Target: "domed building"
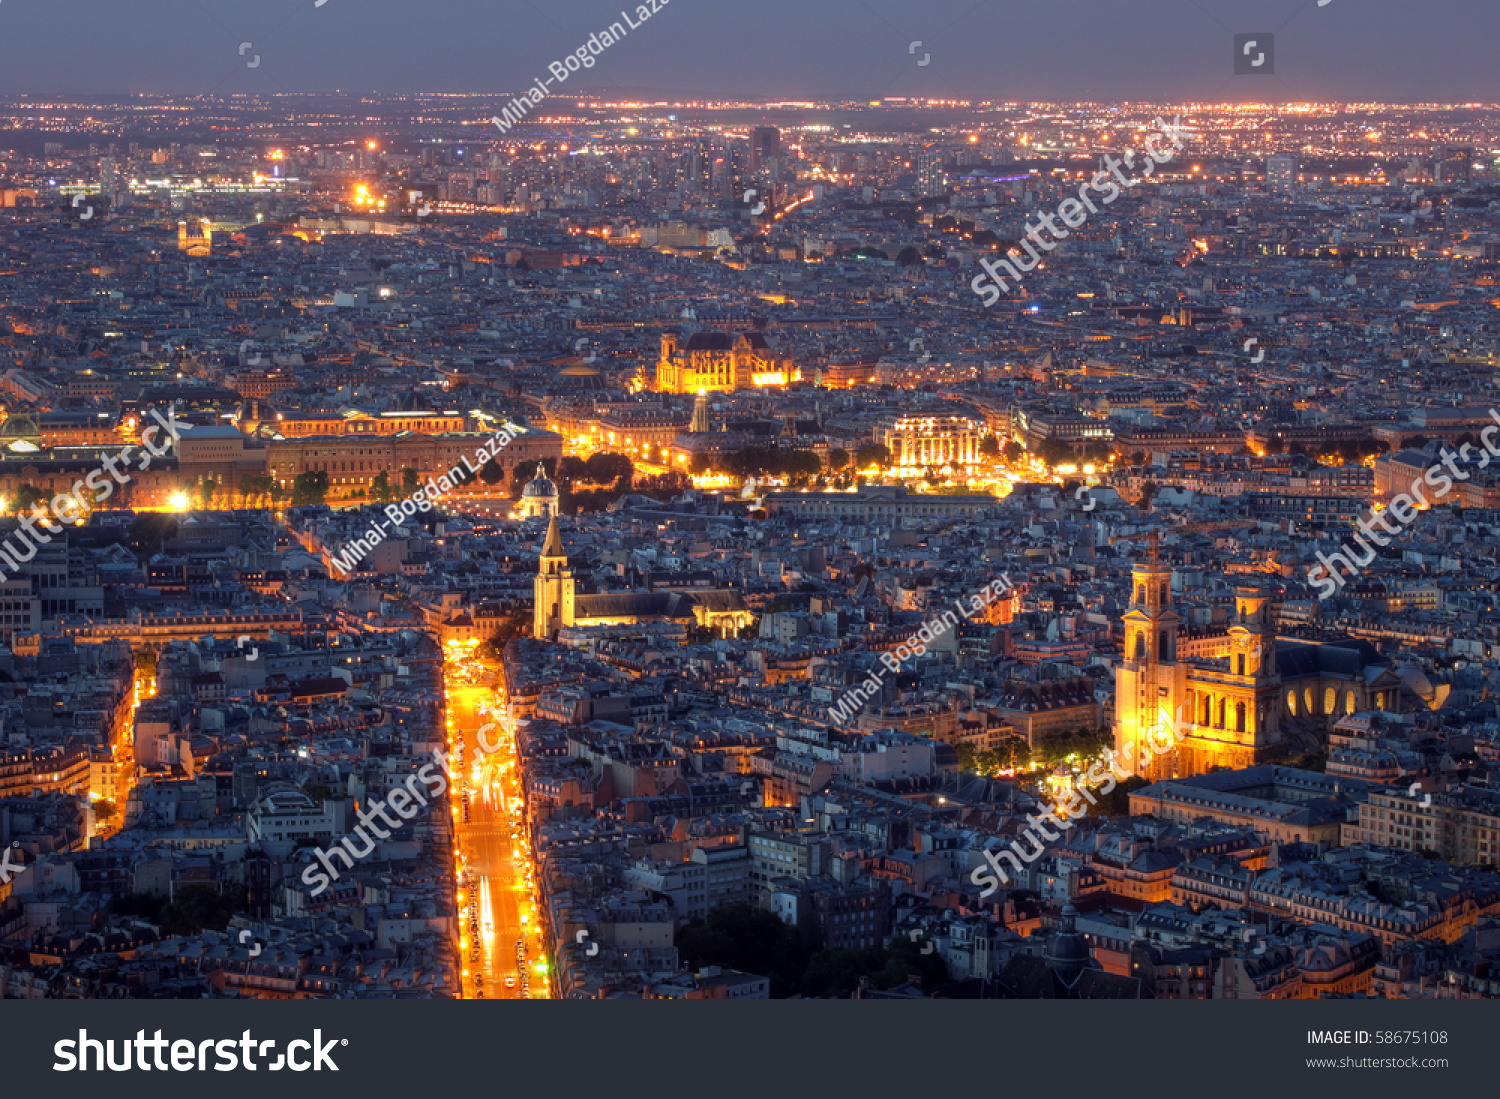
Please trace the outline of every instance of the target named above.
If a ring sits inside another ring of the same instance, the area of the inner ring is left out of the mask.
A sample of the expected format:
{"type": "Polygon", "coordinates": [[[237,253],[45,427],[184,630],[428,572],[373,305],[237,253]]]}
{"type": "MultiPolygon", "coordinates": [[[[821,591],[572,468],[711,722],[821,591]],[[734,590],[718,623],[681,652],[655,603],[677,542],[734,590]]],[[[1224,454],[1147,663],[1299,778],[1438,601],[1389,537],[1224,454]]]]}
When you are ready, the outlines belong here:
{"type": "Polygon", "coordinates": [[[7,418],[0,427],[0,453],[36,453],[43,449],[41,432],[32,416],[24,411],[7,418]]]}
{"type": "Polygon", "coordinates": [[[523,519],[552,517],[558,515],[559,493],[556,485],[546,475],[544,463],[538,462],[536,476],[524,487],[519,510],[523,519]]]}
{"type": "Polygon", "coordinates": [[[606,382],[600,370],[586,362],[577,362],[564,367],[556,376],[553,387],[560,393],[591,393],[603,390],[606,386],[606,382]]]}
{"type": "Polygon", "coordinates": [[[393,411],[410,413],[415,412],[430,412],[435,410],[430,400],[417,389],[412,389],[405,392],[394,404],[393,411]]]}
{"type": "Polygon", "coordinates": [[[997,976],[998,999],[1156,999],[1154,988],[1139,976],[1119,974],[1103,969],[1095,959],[1087,938],[1077,927],[1078,912],[1071,904],[1064,904],[1058,925],[1048,939],[1042,955],[1018,955],[1011,958],[997,976]]]}
{"type": "Polygon", "coordinates": [[[276,435],[277,410],[267,402],[259,398],[248,398],[236,407],[232,421],[244,434],[253,436],[265,434],[276,435]]]}

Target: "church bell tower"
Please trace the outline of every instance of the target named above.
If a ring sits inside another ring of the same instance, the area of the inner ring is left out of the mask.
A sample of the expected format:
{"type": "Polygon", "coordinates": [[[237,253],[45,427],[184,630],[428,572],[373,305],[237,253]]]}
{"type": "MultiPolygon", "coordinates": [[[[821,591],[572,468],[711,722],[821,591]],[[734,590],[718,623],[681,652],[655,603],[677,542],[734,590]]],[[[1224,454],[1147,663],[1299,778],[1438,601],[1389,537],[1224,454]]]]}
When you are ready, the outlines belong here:
{"type": "Polygon", "coordinates": [[[1177,775],[1176,723],[1191,718],[1182,711],[1186,696],[1186,667],[1176,658],[1180,618],[1173,608],[1170,567],[1153,560],[1132,567],[1133,596],[1129,611],[1124,615],[1125,651],[1116,679],[1115,747],[1121,758],[1122,767],[1153,781],[1177,775]]]}
{"type": "Polygon", "coordinates": [[[533,634],[536,638],[555,639],[560,628],[574,624],[576,583],[570,569],[554,511],[550,517],[545,542],[540,554],[539,569],[534,582],[534,627],[533,634]]]}

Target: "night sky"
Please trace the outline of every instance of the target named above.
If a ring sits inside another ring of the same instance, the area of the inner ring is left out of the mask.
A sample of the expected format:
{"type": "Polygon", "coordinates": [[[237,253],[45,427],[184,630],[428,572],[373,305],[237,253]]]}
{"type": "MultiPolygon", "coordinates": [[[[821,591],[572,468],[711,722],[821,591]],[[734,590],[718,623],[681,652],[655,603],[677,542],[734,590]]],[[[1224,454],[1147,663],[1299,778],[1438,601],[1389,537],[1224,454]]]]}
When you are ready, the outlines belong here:
{"type": "MultiPolygon", "coordinates": [[[[672,0],[560,89],[680,97],[872,98],[903,95],[1024,100],[1122,100],[1492,102],[1499,100],[1500,0],[1297,0],[672,0]],[[1232,76],[1233,35],[1250,32],[1276,34],[1275,75],[1232,76]]],[[[224,94],[238,92],[518,92],[621,15],[622,0],[334,0],[317,9],[313,0],[0,0],[0,95],[224,94]]]]}

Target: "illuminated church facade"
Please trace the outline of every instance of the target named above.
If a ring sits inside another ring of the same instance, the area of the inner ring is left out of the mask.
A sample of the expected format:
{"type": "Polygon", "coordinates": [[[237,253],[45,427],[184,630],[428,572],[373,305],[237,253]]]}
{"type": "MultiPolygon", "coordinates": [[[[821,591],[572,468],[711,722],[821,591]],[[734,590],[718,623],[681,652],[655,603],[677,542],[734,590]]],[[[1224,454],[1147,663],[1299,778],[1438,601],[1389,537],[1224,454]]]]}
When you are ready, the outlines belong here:
{"type": "Polygon", "coordinates": [[[1114,740],[1124,768],[1153,781],[1205,773],[1215,767],[1239,769],[1324,749],[1331,726],[1345,715],[1372,710],[1398,712],[1422,703],[1368,642],[1351,640],[1317,643],[1277,638],[1270,598],[1260,588],[1241,586],[1235,592],[1235,614],[1226,634],[1206,640],[1194,639],[1192,659],[1181,655],[1181,619],[1174,609],[1170,565],[1137,564],[1132,571],[1132,600],[1124,618],[1124,654],[1116,673],[1114,740]]]}
{"type": "Polygon", "coordinates": [[[732,392],[738,390],[787,385],[800,380],[801,376],[790,357],[778,355],[759,331],[735,335],[722,332],[699,332],[682,341],[674,334],[663,335],[660,356],[656,369],[656,390],[664,393],[693,394],[704,392],[732,392]]]}
{"type": "Polygon", "coordinates": [[[753,622],[756,618],[737,591],[698,589],[683,591],[671,589],[587,594],[578,592],[578,583],[571,570],[554,511],[550,518],[534,584],[534,638],[556,640],[562,630],[573,627],[620,626],[673,622],[713,629],[725,636],[753,622]]]}

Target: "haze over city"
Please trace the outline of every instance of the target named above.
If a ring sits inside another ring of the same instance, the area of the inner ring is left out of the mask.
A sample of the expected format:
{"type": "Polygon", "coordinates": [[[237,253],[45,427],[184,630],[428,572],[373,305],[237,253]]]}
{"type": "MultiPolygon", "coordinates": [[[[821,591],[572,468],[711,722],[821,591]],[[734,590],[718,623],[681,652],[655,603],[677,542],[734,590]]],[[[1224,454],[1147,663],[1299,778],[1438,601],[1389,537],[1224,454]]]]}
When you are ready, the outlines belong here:
{"type": "MultiPolygon", "coordinates": [[[[833,99],[894,95],[1005,100],[1152,100],[1460,102],[1500,100],[1490,49],[1500,30],[1500,10],[1487,0],[1332,0],[1321,8],[1312,0],[978,0],[817,0],[762,0],[750,6],[719,0],[670,0],[647,34],[634,35],[568,88],[694,98],[833,99]],[[1225,85],[1233,34],[1278,32],[1277,75],[1245,85],[1225,85]],[[909,64],[908,45],[920,39],[932,62],[920,69],[909,64]]],[[[615,0],[410,3],[404,0],[223,0],[6,0],[0,7],[0,94],[83,95],[315,92],[518,92],[561,56],[621,15],[615,0]],[[246,71],[236,50],[248,40],[264,60],[254,71],[246,71]]]]}

